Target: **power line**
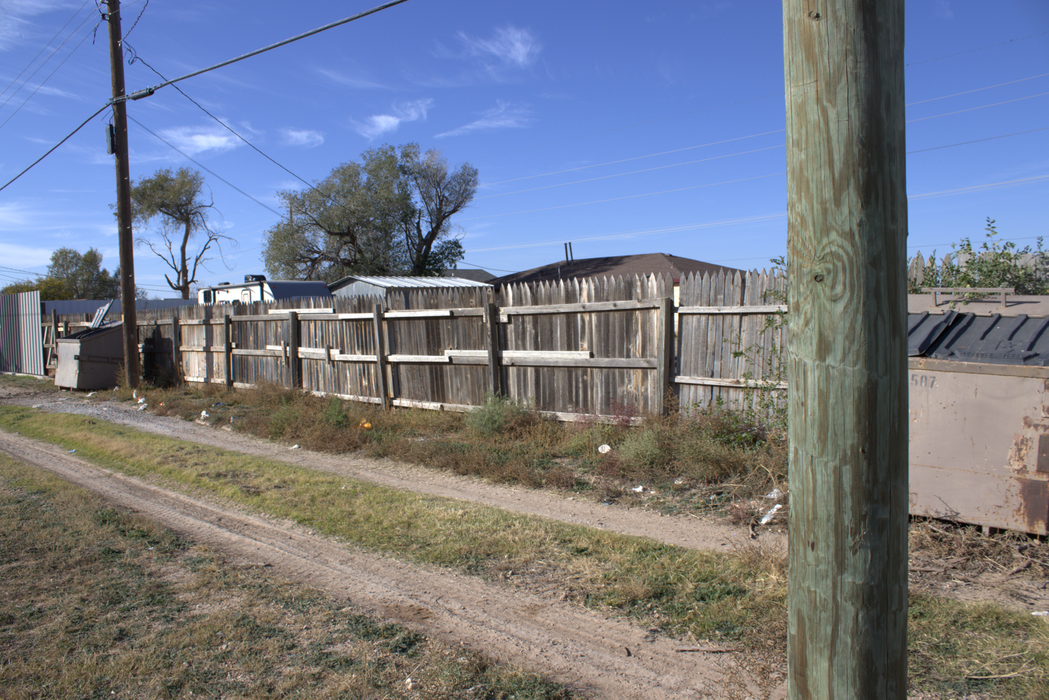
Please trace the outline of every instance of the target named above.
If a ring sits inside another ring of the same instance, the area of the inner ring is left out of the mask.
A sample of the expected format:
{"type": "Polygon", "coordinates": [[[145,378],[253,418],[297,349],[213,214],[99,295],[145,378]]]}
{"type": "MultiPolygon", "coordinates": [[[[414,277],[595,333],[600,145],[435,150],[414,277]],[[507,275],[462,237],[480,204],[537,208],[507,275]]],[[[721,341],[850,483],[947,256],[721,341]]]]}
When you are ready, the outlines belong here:
{"type": "Polygon", "coordinates": [[[1035,129],[990,137],[952,144],[916,150],[908,151],[907,155],[920,153],[964,145],[968,145],[988,141],[1014,136],[1032,133],[1049,129],[1049,127],[1043,127],[1035,129]]]}
{"type": "MultiPolygon", "coordinates": [[[[513,182],[561,174],[599,167],[655,157],[721,144],[784,132],[783,128],[779,129],[703,144],[627,158],[595,164],[581,166],[514,178],[484,184],[487,187],[492,187],[513,182]]],[[[959,93],[931,98],[906,104],[907,107],[950,98],[982,91],[1044,77],[1049,76],[1049,73],[1043,74],[983,87],[959,93]]],[[[534,190],[523,190],[515,192],[486,195],[475,199],[484,199],[501,196],[505,194],[515,194],[534,190]]],[[[972,109],[981,109],[1007,103],[996,103],[992,105],[987,105],[972,109]]],[[[929,119],[956,114],[956,112],[924,118],[929,119]]],[[[952,145],[963,145],[978,142],[971,141],[952,145]]],[[[700,162],[702,161],[692,161],[675,165],[681,165],[700,162]]],[[[590,181],[583,180],[566,184],[575,184],[590,181]]],[[[647,171],[642,170],[624,174],[633,174],[647,171]]],[[[749,154],[755,151],[747,151],[737,155],[749,154]]],[[[675,167],[674,164],[662,167],[675,167]]],[[[916,119],[911,121],[920,121],[923,119],[916,119]]],[[[552,185],[548,187],[554,187],[562,185],[552,185]]],[[[604,176],[607,177],[615,177],[616,175],[604,176]]],[[[910,153],[915,153],[923,151],[913,151],[910,153]]],[[[595,180],[604,178],[592,178],[595,180]]],[[[1031,133],[1029,132],[1017,132],[1021,133],[1031,133]]],[[[547,189],[542,187],[537,189],[547,189]]],[[[949,146],[937,147],[944,148],[949,146]]],[[[770,148],[783,147],[778,146],[770,148]]]]}
{"type": "Polygon", "coordinates": [[[908,103],[904,106],[909,107],[934,101],[970,94],[981,91],[1005,86],[1049,76],[1049,72],[1039,75],[1023,78],[994,85],[983,87],[939,97],[908,103]]]}
{"type": "Polygon", "coordinates": [[[149,0],[145,0],[145,2],[138,15],[132,25],[123,36],[123,40],[126,42],[127,37],[131,34],[141,19],[149,3],[149,0]]]}
{"type": "MultiPolygon", "coordinates": [[[[178,85],[172,86],[188,100],[216,122],[228,130],[243,142],[265,158],[286,172],[305,184],[309,189],[314,189],[313,185],[262,151],[227,124],[218,118],[183,91],[178,85]]],[[[133,64],[136,60],[142,62],[145,66],[158,75],[162,79],[167,80],[164,76],[138,55],[132,47],[133,55],[128,64],[133,64]]],[[[131,48],[129,44],[127,48],[131,48]]]]}
{"type": "MultiPolygon", "coordinates": [[[[69,59],[83,43],[87,39],[90,34],[85,34],[81,40],[63,59],[59,64],[44,80],[39,83],[33,91],[0,125],[0,129],[7,124],[28,102],[69,59]]],[[[12,94],[11,99],[21,89],[21,87],[12,94]]],[[[23,88],[26,83],[23,83],[23,88]]]]}
{"type": "Polygon", "coordinates": [[[955,53],[906,64],[905,67],[909,67],[947,58],[951,58],[965,54],[1005,45],[1011,43],[1049,34],[1049,31],[1033,34],[1018,38],[1010,39],[1006,41],[955,53]]]}
{"type": "Polygon", "coordinates": [[[141,128],[180,154],[188,160],[207,172],[214,177],[259,205],[278,216],[283,217],[281,213],[242,190],[214,172],[145,126],[139,121],[128,115],[128,119],[132,121],[141,128]]]}
{"type": "MultiPolygon", "coordinates": [[[[683,231],[762,222],[785,218],[786,212],[719,221],[694,223],[656,229],[650,229],[593,236],[571,238],[575,242],[584,242],[619,239],[679,232],[683,231]]],[[[1016,186],[1047,180],[1049,175],[984,184],[936,192],[908,195],[908,200],[916,200],[1016,186]]],[[[471,248],[471,253],[488,252],[540,247],[562,244],[562,240],[556,240],[477,248],[471,248]]],[[[737,258],[719,260],[711,262],[728,262],[763,258],[737,258]]],[[[908,246],[912,248],[921,246],[908,246]]]]}
{"type": "Polygon", "coordinates": [[[581,166],[544,173],[509,179],[485,184],[490,187],[503,184],[552,175],[562,174],[577,171],[638,160],[665,155],[717,145],[784,132],[784,128],[770,131],[743,136],[665,151],[595,164],[581,166]]]}
{"type": "Polygon", "coordinates": [[[936,192],[925,193],[917,195],[909,195],[908,199],[913,200],[933,198],[955,194],[976,192],[993,189],[998,189],[1049,180],[1049,175],[1043,175],[1007,181],[978,185],[936,192]]]}
{"type": "Polygon", "coordinates": [[[783,92],[758,97],[750,98],[736,102],[709,107],[680,114],[657,118],[622,126],[615,127],[601,131],[582,134],[540,144],[536,144],[494,154],[479,157],[473,160],[479,160],[506,155],[551,145],[555,145],[566,142],[592,136],[597,136],[635,127],[648,125],[653,123],[690,116],[704,112],[748,103],[773,97],[783,97],[783,92]]]}
{"type": "MultiPolygon", "coordinates": [[[[43,45],[31,61],[25,64],[25,67],[21,69],[16,77],[11,81],[7,85],[3,90],[0,90],[0,97],[3,97],[3,93],[10,89],[11,86],[18,82],[18,79],[22,77],[22,73],[29,69],[30,66],[37,62],[43,52],[47,50],[47,47],[51,45],[51,42],[56,40],[62,32],[62,29],[66,28],[70,22],[77,18],[77,15],[80,15],[80,10],[84,8],[84,6],[92,0],[84,0],[84,4],[77,8],[77,12],[74,12],[70,18],[65,21],[65,24],[59,27],[54,36],[47,40],[47,43],[43,45]]],[[[71,36],[77,33],[77,29],[73,29],[71,36]]],[[[29,76],[29,78],[24,79],[27,81],[34,76],[29,76]]],[[[51,55],[55,54],[55,51],[51,51],[51,55]]],[[[50,59],[50,55],[46,58],[50,59]]],[[[43,62],[47,64],[47,61],[43,62]]],[[[5,100],[4,104],[7,104],[5,100]]],[[[1,108],[4,105],[0,105],[1,108]]],[[[58,48],[55,49],[57,52],[58,48]]],[[[82,22],[81,26],[83,26],[82,22]]],[[[67,37],[66,41],[68,41],[67,37]]],[[[59,48],[61,48],[60,44],[59,48]]]]}
{"type": "Polygon", "coordinates": [[[190,73],[145,89],[127,95],[121,99],[128,100],[134,100],[152,95],[157,90],[189,78],[194,77],[289,44],[294,42],[359,19],[403,3],[408,0],[392,0],[386,3],[349,17],[328,24],[323,26],[228,60],[190,73]]]}
{"type": "Polygon", "coordinates": [[[631,175],[644,173],[676,167],[695,164],[744,155],[784,148],[782,144],[753,150],[722,155],[701,159],[632,171],[607,175],[564,183],[555,184],[516,191],[483,196],[475,199],[485,199],[560,187],[631,175]]]}
{"type": "Polygon", "coordinates": [[[535,209],[474,217],[460,220],[460,222],[480,220],[520,214],[533,213],[568,208],[593,204],[600,204],[663,194],[667,194],[704,188],[750,181],[786,175],[786,172],[776,173],[713,183],[708,183],[673,189],[632,195],[626,195],[618,197],[535,209]]]}
{"type": "MultiPolygon", "coordinates": [[[[770,214],[719,221],[693,223],[655,229],[650,229],[582,237],[572,237],[571,242],[586,242],[621,239],[681,232],[700,229],[761,222],[785,218],[786,212],[770,214]]],[[[471,252],[488,252],[539,247],[551,245],[559,245],[568,239],[562,240],[536,242],[477,248],[471,248],[471,252]]]]}
{"type": "Polygon", "coordinates": [[[1047,92],[995,103],[981,106],[932,116],[907,120],[906,124],[948,116],[979,110],[991,107],[1003,105],[1049,95],[1049,92],[1047,92]]]}
{"type": "Polygon", "coordinates": [[[62,145],[67,141],[89,122],[112,105],[106,104],[85,120],[70,133],[35,161],[2,186],[0,186],[0,191],[5,189],[62,145]]]}

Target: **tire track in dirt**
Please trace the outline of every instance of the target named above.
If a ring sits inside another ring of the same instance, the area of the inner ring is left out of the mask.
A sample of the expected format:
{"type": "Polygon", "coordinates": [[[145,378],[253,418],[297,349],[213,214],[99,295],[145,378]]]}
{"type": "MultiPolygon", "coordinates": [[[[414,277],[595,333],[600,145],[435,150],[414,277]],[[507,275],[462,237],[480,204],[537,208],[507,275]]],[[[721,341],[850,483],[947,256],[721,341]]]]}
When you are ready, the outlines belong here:
{"type": "Polygon", "coordinates": [[[137,512],[196,541],[208,545],[246,563],[271,565],[276,573],[314,586],[386,618],[453,643],[461,643],[494,659],[523,666],[598,697],[621,699],[784,697],[782,685],[766,691],[733,654],[679,653],[673,640],[652,637],[626,621],[605,618],[580,607],[462,575],[359,552],[291,524],[276,522],[155,486],[121,474],[95,467],[53,446],[0,431],[0,449],[15,458],[47,470],[68,481],[95,492],[115,504],[137,512]]]}
{"type": "MultiPolygon", "coordinates": [[[[276,460],[301,467],[323,471],[407,491],[479,503],[517,512],[600,529],[621,534],[651,538],[669,544],[695,550],[726,552],[754,546],[746,527],[727,526],[714,517],[666,516],[642,509],[603,504],[583,498],[576,499],[536,489],[488,483],[480,479],[424,468],[387,459],[353,455],[335,455],[296,449],[250,436],[185,421],[179,418],[141,412],[126,404],[93,402],[62,398],[41,400],[39,396],[25,404],[44,411],[83,414],[156,434],[276,460]]],[[[763,528],[758,542],[772,554],[787,555],[786,534],[763,528]]]]}

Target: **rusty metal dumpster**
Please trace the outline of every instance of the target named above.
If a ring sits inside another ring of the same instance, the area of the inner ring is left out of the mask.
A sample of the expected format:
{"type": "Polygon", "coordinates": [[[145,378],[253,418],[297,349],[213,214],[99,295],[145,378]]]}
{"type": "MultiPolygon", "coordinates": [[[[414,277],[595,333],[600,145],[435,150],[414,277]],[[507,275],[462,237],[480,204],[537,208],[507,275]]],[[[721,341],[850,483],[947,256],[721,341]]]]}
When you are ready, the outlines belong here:
{"type": "Polygon", "coordinates": [[[66,337],[57,339],[58,356],[54,384],[60,387],[78,389],[101,389],[115,386],[123,359],[123,346],[122,323],[94,328],[89,328],[66,337]]]}
{"type": "Polygon", "coordinates": [[[1049,514],[1049,317],[1007,316],[997,313],[982,315],[949,311],[942,313],[913,313],[909,315],[910,510],[912,514],[1045,535],[1049,514]]]}

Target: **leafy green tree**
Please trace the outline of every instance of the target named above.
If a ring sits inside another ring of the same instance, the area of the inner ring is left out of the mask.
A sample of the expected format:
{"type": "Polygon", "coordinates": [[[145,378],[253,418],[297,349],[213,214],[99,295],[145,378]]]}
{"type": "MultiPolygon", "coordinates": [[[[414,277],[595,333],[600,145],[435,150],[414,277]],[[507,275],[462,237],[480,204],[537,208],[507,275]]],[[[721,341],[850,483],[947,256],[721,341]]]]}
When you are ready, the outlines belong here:
{"type": "Polygon", "coordinates": [[[36,280],[27,280],[9,285],[0,290],[0,294],[10,294],[36,291],[40,292],[42,301],[70,300],[76,299],[99,300],[119,298],[119,278],[117,274],[112,274],[101,267],[103,257],[97,249],[92,248],[83,254],[71,248],[60,248],[53,252],[46,276],[41,277],[36,280]]]}
{"type": "Polygon", "coordinates": [[[46,276],[65,285],[68,292],[67,299],[105,299],[118,298],[120,293],[118,277],[101,268],[103,257],[95,247],[82,254],[72,248],[61,248],[53,252],[46,276]]]}
{"type": "Polygon", "coordinates": [[[131,196],[133,222],[147,224],[159,218],[158,236],[160,240],[155,242],[140,236],[135,243],[147,245],[174,272],[174,279],[165,273],[165,278],[171,289],[180,293],[182,299],[189,299],[192,285],[197,282],[198,269],[206,264],[208,252],[214,248],[222,257],[221,242],[229,238],[216,232],[211,226],[209,219],[213,204],[210,196],[205,201],[203,176],[198,172],[181,166],[175,174],[169,169],[158,170],[153,176],[133,183],[131,196]],[[193,238],[204,240],[193,252],[189,247],[193,238]]]}
{"type": "Polygon", "coordinates": [[[1000,240],[995,220],[988,217],[985,239],[977,248],[968,237],[962,238],[960,242],[952,245],[954,252],[953,261],[937,263],[935,251],[926,263],[923,281],[909,280],[909,292],[920,293],[920,287],[958,287],[989,288],[1012,287],[1018,295],[1040,295],[1049,293],[1049,262],[1042,247],[1042,238],[1038,237],[1036,247],[1018,248],[1015,242],[1000,240]]]}
{"type": "Polygon", "coordinates": [[[396,149],[389,145],[363,152],[361,163],[349,162],[336,167],[329,176],[305,191],[284,191],[279,194],[290,216],[266,231],[264,255],[267,273],[276,278],[334,280],[351,273],[382,275],[404,274],[436,275],[462,258],[463,250],[452,229],[450,218],[469,204],[477,188],[477,170],[466,163],[451,173],[446,162],[436,150],[421,156],[417,143],[396,149]]]}

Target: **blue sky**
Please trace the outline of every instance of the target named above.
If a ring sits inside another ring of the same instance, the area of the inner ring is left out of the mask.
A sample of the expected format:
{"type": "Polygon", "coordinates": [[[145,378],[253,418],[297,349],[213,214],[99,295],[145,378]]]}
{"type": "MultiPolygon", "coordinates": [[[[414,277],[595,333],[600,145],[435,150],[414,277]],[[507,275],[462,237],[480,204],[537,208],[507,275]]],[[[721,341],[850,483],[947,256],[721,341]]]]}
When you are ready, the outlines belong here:
{"type": "MultiPolygon", "coordinates": [[[[129,105],[132,179],[185,165],[202,171],[216,205],[215,225],[238,242],[198,277],[206,285],[262,272],[262,234],[284,215],[275,193],[321,179],[371,147],[412,142],[440,150],[453,166],[467,161],[479,169],[481,186],[471,207],[456,217],[466,254],[462,267],[481,267],[498,274],[535,267],[564,257],[564,242],[572,242],[575,258],[662,252],[743,268],[761,268],[786,250],[782,6],[775,2],[660,0],[656,2],[590,1],[409,0],[397,7],[177,84],[200,108],[170,86],[129,105]],[[204,107],[286,170],[263,157],[200,109],[204,107]]],[[[1049,221],[1049,4],[1043,0],[1001,0],[992,6],[973,0],[912,0],[907,3],[906,80],[910,252],[945,252],[964,235],[981,240],[986,217],[996,218],[1001,236],[1032,246],[1049,221]]],[[[0,0],[0,96],[0,184],[8,181],[106,103],[111,93],[107,34],[92,0],[0,0]]],[[[109,206],[115,199],[115,170],[104,146],[108,109],[0,195],[0,283],[44,272],[54,248],[99,249],[109,270],[118,266],[116,227],[109,206]]],[[[128,93],[163,82],[154,71],[173,79],[367,9],[380,1],[316,2],[138,0],[124,4],[123,29],[138,60],[125,67],[128,93]]],[[[135,258],[137,284],[153,296],[168,297],[163,263],[142,245],[135,258]]]]}

